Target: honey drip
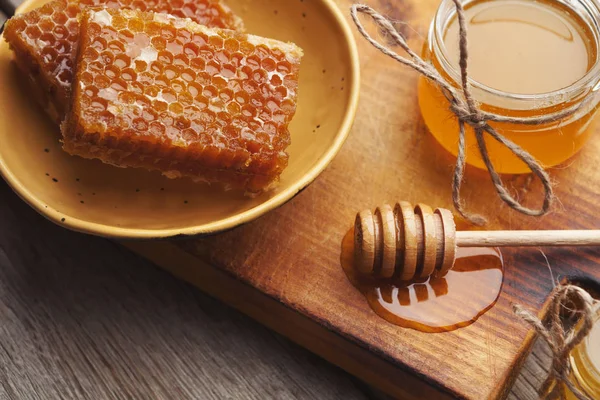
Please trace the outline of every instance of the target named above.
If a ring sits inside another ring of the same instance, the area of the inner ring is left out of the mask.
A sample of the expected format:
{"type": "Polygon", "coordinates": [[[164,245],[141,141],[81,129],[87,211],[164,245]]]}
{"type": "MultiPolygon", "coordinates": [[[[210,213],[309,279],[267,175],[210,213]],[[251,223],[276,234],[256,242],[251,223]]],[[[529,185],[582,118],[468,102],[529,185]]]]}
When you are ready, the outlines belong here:
{"type": "Polygon", "coordinates": [[[423,281],[403,283],[393,279],[377,279],[359,274],[354,265],[353,230],[349,230],[342,242],[341,265],[349,280],[365,297],[369,305],[376,314],[395,325],[430,333],[450,331],[470,325],[494,305],[497,300],[503,285],[503,259],[499,250],[491,248],[458,248],[454,268],[443,278],[432,277],[423,281]]]}

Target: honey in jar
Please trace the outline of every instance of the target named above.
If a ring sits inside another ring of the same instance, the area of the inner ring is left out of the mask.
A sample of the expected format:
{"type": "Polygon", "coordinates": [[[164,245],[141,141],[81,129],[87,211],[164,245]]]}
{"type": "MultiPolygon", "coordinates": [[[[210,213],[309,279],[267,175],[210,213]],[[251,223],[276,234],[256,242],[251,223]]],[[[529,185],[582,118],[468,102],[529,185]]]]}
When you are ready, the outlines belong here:
{"type": "MultiPolygon", "coordinates": [[[[587,396],[592,399],[596,399],[600,398],[600,303],[595,306],[594,326],[588,335],[571,353],[570,358],[572,370],[569,379],[576,388],[587,396]]],[[[567,390],[567,398],[570,400],[576,400],[576,396],[567,390]]]]}
{"type": "MultiPolygon", "coordinates": [[[[547,168],[562,163],[580,150],[595,129],[597,122],[594,118],[600,98],[597,93],[600,71],[598,56],[600,10],[597,3],[591,0],[475,0],[463,2],[467,31],[469,79],[473,96],[482,110],[502,116],[533,118],[550,115],[567,107],[582,105],[574,114],[555,122],[537,125],[489,122],[499,133],[520,146],[547,168]]],[[[430,61],[446,80],[458,88],[460,80],[458,39],[459,27],[454,4],[449,0],[443,0],[432,23],[424,49],[424,59],[430,61]]],[[[419,103],[425,123],[438,142],[455,156],[458,150],[458,121],[449,109],[448,101],[437,85],[422,77],[419,83],[419,103]]],[[[530,170],[511,151],[490,137],[485,137],[492,162],[499,173],[524,173],[530,170]]],[[[466,151],[468,163],[480,168],[485,168],[478,149],[473,129],[466,125],[466,151]]]]}

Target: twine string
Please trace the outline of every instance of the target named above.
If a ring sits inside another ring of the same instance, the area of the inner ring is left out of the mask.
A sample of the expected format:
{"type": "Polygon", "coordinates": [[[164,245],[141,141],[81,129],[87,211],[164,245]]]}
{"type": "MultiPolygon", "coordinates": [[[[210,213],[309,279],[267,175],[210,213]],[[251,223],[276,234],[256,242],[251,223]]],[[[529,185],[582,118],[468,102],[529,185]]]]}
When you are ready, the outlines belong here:
{"type": "Polygon", "coordinates": [[[452,0],[455,4],[459,26],[459,45],[460,55],[459,62],[461,81],[461,88],[460,92],[439,73],[435,67],[418,56],[409,46],[403,35],[395,29],[391,21],[368,6],[357,4],[351,6],[351,16],[360,34],[379,51],[404,65],[410,67],[439,86],[450,103],[449,109],[458,118],[459,130],[457,160],[454,170],[452,188],[452,195],[454,206],[458,213],[474,224],[483,225],[486,221],[483,216],[466,211],[460,194],[464,176],[466,156],[465,124],[473,128],[479,151],[496,191],[501,199],[512,209],[529,216],[541,216],[549,212],[554,196],[550,177],[543,167],[533,156],[516,144],[496,131],[488,122],[511,123],[529,125],[538,125],[557,122],[578,112],[589,100],[587,99],[554,113],[537,117],[509,117],[486,112],[479,109],[472,95],[468,79],[468,64],[467,31],[463,8],[459,0],[452,0]],[[507,148],[519,159],[524,162],[533,174],[542,182],[544,190],[544,198],[540,208],[532,209],[525,206],[511,194],[504,184],[500,176],[494,167],[489,155],[485,140],[486,134],[507,148]],[[358,17],[361,13],[369,16],[375,23],[390,39],[392,43],[401,47],[411,59],[401,56],[376,40],[368,33],[358,17]]]}
{"type": "Polygon", "coordinates": [[[548,344],[551,350],[553,357],[550,371],[539,391],[541,397],[546,396],[550,390],[555,384],[560,383],[559,392],[561,399],[566,399],[566,387],[580,400],[592,400],[588,395],[584,393],[572,383],[569,377],[571,369],[569,354],[590,332],[594,324],[593,315],[594,300],[588,292],[575,285],[558,285],[550,295],[550,300],[548,320],[549,327],[544,326],[543,322],[536,316],[519,305],[512,306],[514,313],[528,323],[548,344]],[[576,326],[566,329],[561,318],[561,310],[574,301],[577,301],[578,309],[573,311],[581,317],[581,326],[578,330],[576,326]]]}

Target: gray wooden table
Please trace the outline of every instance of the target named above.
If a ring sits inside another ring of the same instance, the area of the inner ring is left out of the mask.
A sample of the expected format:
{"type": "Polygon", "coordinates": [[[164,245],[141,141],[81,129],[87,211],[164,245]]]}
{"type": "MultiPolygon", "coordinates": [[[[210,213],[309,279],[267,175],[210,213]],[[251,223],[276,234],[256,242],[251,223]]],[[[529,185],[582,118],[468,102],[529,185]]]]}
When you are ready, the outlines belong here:
{"type": "MultiPolygon", "coordinates": [[[[110,241],[71,232],[51,224],[26,205],[0,180],[0,399],[194,399],[373,399],[386,397],[349,375],[172,276],[110,241]]],[[[548,366],[549,354],[547,347],[537,343],[509,397],[513,399],[533,399],[548,366]]],[[[17,0],[0,0],[0,9],[11,12],[17,0]]],[[[7,16],[0,10],[0,25],[7,16]]]]}

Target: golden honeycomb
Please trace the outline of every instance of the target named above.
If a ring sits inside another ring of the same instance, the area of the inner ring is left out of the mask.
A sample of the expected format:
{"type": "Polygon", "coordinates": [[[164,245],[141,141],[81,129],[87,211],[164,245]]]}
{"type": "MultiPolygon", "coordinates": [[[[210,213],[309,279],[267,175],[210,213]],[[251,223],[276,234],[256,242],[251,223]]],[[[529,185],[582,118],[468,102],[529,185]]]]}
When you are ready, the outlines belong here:
{"type": "Polygon", "coordinates": [[[222,29],[207,27],[165,14],[145,13],[140,11],[104,9],[86,11],[81,22],[80,44],[71,108],[63,125],[64,149],[69,153],[119,166],[139,167],[160,171],[168,177],[188,176],[197,181],[216,182],[258,193],[275,182],[287,164],[288,156],[285,151],[290,142],[288,127],[296,109],[299,66],[303,51],[293,44],[222,29]]]}
{"type": "Polygon", "coordinates": [[[181,18],[190,18],[201,24],[214,27],[243,30],[243,24],[221,0],[55,0],[27,13],[13,17],[6,23],[4,36],[15,53],[16,62],[29,79],[34,95],[51,117],[58,122],[62,120],[68,103],[79,31],[78,15],[87,7],[129,8],[167,13],[181,18]]]}

